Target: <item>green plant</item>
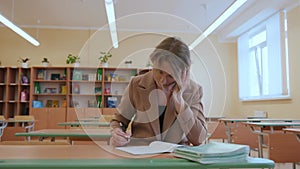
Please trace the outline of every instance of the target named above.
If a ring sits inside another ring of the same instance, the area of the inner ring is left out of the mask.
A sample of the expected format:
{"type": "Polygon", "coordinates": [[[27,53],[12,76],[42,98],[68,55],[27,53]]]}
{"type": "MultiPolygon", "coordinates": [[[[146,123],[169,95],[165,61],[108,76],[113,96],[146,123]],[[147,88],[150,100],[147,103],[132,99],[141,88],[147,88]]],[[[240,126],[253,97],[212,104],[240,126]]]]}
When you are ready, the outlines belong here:
{"type": "Polygon", "coordinates": [[[77,55],[68,54],[66,61],[67,64],[72,64],[80,61],[80,57],[78,55],[76,56],[77,55]]]}
{"type": "Polygon", "coordinates": [[[149,60],[146,64],[146,67],[152,67],[153,66],[151,62],[149,60]]]}
{"type": "Polygon", "coordinates": [[[102,63],[107,63],[109,58],[113,57],[111,56],[113,55],[109,52],[100,52],[100,57],[98,58],[101,64],[102,63]]]}
{"type": "Polygon", "coordinates": [[[29,58],[25,57],[27,58],[19,58],[18,62],[23,63],[25,63],[29,61],[29,58]]]}
{"type": "Polygon", "coordinates": [[[49,63],[49,60],[47,58],[43,58],[42,63],[49,63]]]}

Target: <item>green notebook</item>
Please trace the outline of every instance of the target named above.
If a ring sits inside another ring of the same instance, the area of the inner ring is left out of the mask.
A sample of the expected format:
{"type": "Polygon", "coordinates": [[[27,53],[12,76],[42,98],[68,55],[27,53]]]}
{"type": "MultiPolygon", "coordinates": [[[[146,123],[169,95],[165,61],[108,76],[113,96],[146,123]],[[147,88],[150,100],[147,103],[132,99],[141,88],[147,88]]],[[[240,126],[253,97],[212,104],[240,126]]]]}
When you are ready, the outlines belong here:
{"type": "Polygon", "coordinates": [[[206,144],[198,146],[184,146],[178,147],[174,150],[173,155],[177,157],[185,158],[190,160],[199,162],[204,164],[219,163],[230,162],[234,162],[247,161],[250,149],[248,145],[244,145],[225,143],[215,142],[211,142],[206,144]]]}

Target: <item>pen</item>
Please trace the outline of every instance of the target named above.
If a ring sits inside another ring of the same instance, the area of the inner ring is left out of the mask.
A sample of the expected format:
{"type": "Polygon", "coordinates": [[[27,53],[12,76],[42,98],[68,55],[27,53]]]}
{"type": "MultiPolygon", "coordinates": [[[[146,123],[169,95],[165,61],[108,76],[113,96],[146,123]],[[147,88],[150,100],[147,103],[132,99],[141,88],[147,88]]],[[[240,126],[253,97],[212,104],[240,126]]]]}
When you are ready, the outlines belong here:
{"type": "Polygon", "coordinates": [[[120,128],[121,128],[123,132],[126,132],[126,128],[123,124],[122,122],[118,123],[120,124],[120,128]]]}
{"type": "MultiPolygon", "coordinates": [[[[120,125],[120,127],[123,132],[126,133],[126,129],[125,125],[121,122],[119,123],[120,125]]],[[[130,137],[125,136],[126,140],[128,141],[130,137]]]]}

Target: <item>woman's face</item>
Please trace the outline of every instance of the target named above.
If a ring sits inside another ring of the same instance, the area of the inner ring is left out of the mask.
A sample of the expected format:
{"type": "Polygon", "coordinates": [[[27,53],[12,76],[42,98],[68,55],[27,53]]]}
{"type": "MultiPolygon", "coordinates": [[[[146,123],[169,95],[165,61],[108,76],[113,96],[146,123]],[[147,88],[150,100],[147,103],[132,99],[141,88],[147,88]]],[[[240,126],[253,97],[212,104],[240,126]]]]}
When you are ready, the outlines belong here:
{"type": "Polygon", "coordinates": [[[158,67],[153,68],[153,77],[159,89],[167,90],[170,91],[175,86],[176,82],[174,78],[168,73],[169,71],[170,73],[171,69],[170,65],[166,64],[161,64],[160,68],[158,67]]]}

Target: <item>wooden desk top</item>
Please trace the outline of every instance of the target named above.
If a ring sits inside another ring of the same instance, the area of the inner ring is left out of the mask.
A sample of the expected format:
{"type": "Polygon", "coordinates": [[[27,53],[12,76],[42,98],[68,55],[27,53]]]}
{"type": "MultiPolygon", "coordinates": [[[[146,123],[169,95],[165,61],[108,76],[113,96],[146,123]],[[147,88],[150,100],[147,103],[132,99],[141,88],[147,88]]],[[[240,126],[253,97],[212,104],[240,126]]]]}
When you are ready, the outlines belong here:
{"type": "Polygon", "coordinates": [[[48,169],[52,168],[59,169],[69,168],[100,169],[132,168],[155,169],[179,169],[186,168],[193,169],[216,168],[273,168],[275,163],[271,160],[258,158],[251,158],[246,162],[215,164],[204,165],[196,162],[192,162],[187,160],[173,157],[171,154],[167,154],[135,156],[117,150],[110,146],[106,145],[96,146],[98,145],[75,145],[71,146],[67,145],[17,145],[19,146],[0,145],[0,168],[14,169],[29,168],[35,168],[48,169]]]}
{"type": "Polygon", "coordinates": [[[300,126],[300,122],[274,122],[268,121],[270,122],[247,122],[243,123],[251,126],[264,127],[279,127],[284,126],[282,127],[287,126],[300,126]]]}
{"type": "Polygon", "coordinates": [[[248,118],[250,119],[246,118],[220,118],[219,121],[230,122],[234,123],[235,122],[300,122],[300,120],[298,119],[280,119],[264,118],[248,118]]]}
{"type": "Polygon", "coordinates": [[[73,126],[77,127],[82,126],[90,126],[105,127],[109,127],[110,125],[110,123],[108,122],[92,121],[76,121],[72,122],[66,122],[58,123],[59,126],[73,126]]]}
{"type": "Polygon", "coordinates": [[[5,122],[12,123],[22,123],[31,122],[35,122],[36,120],[20,119],[8,118],[10,119],[5,120],[5,122]]]}
{"type": "Polygon", "coordinates": [[[48,137],[84,137],[103,138],[107,138],[111,136],[110,131],[111,130],[107,128],[87,129],[83,129],[79,128],[81,129],[46,129],[33,131],[29,132],[19,133],[15,133],[15,136],[29,136],[48,137]]]}

